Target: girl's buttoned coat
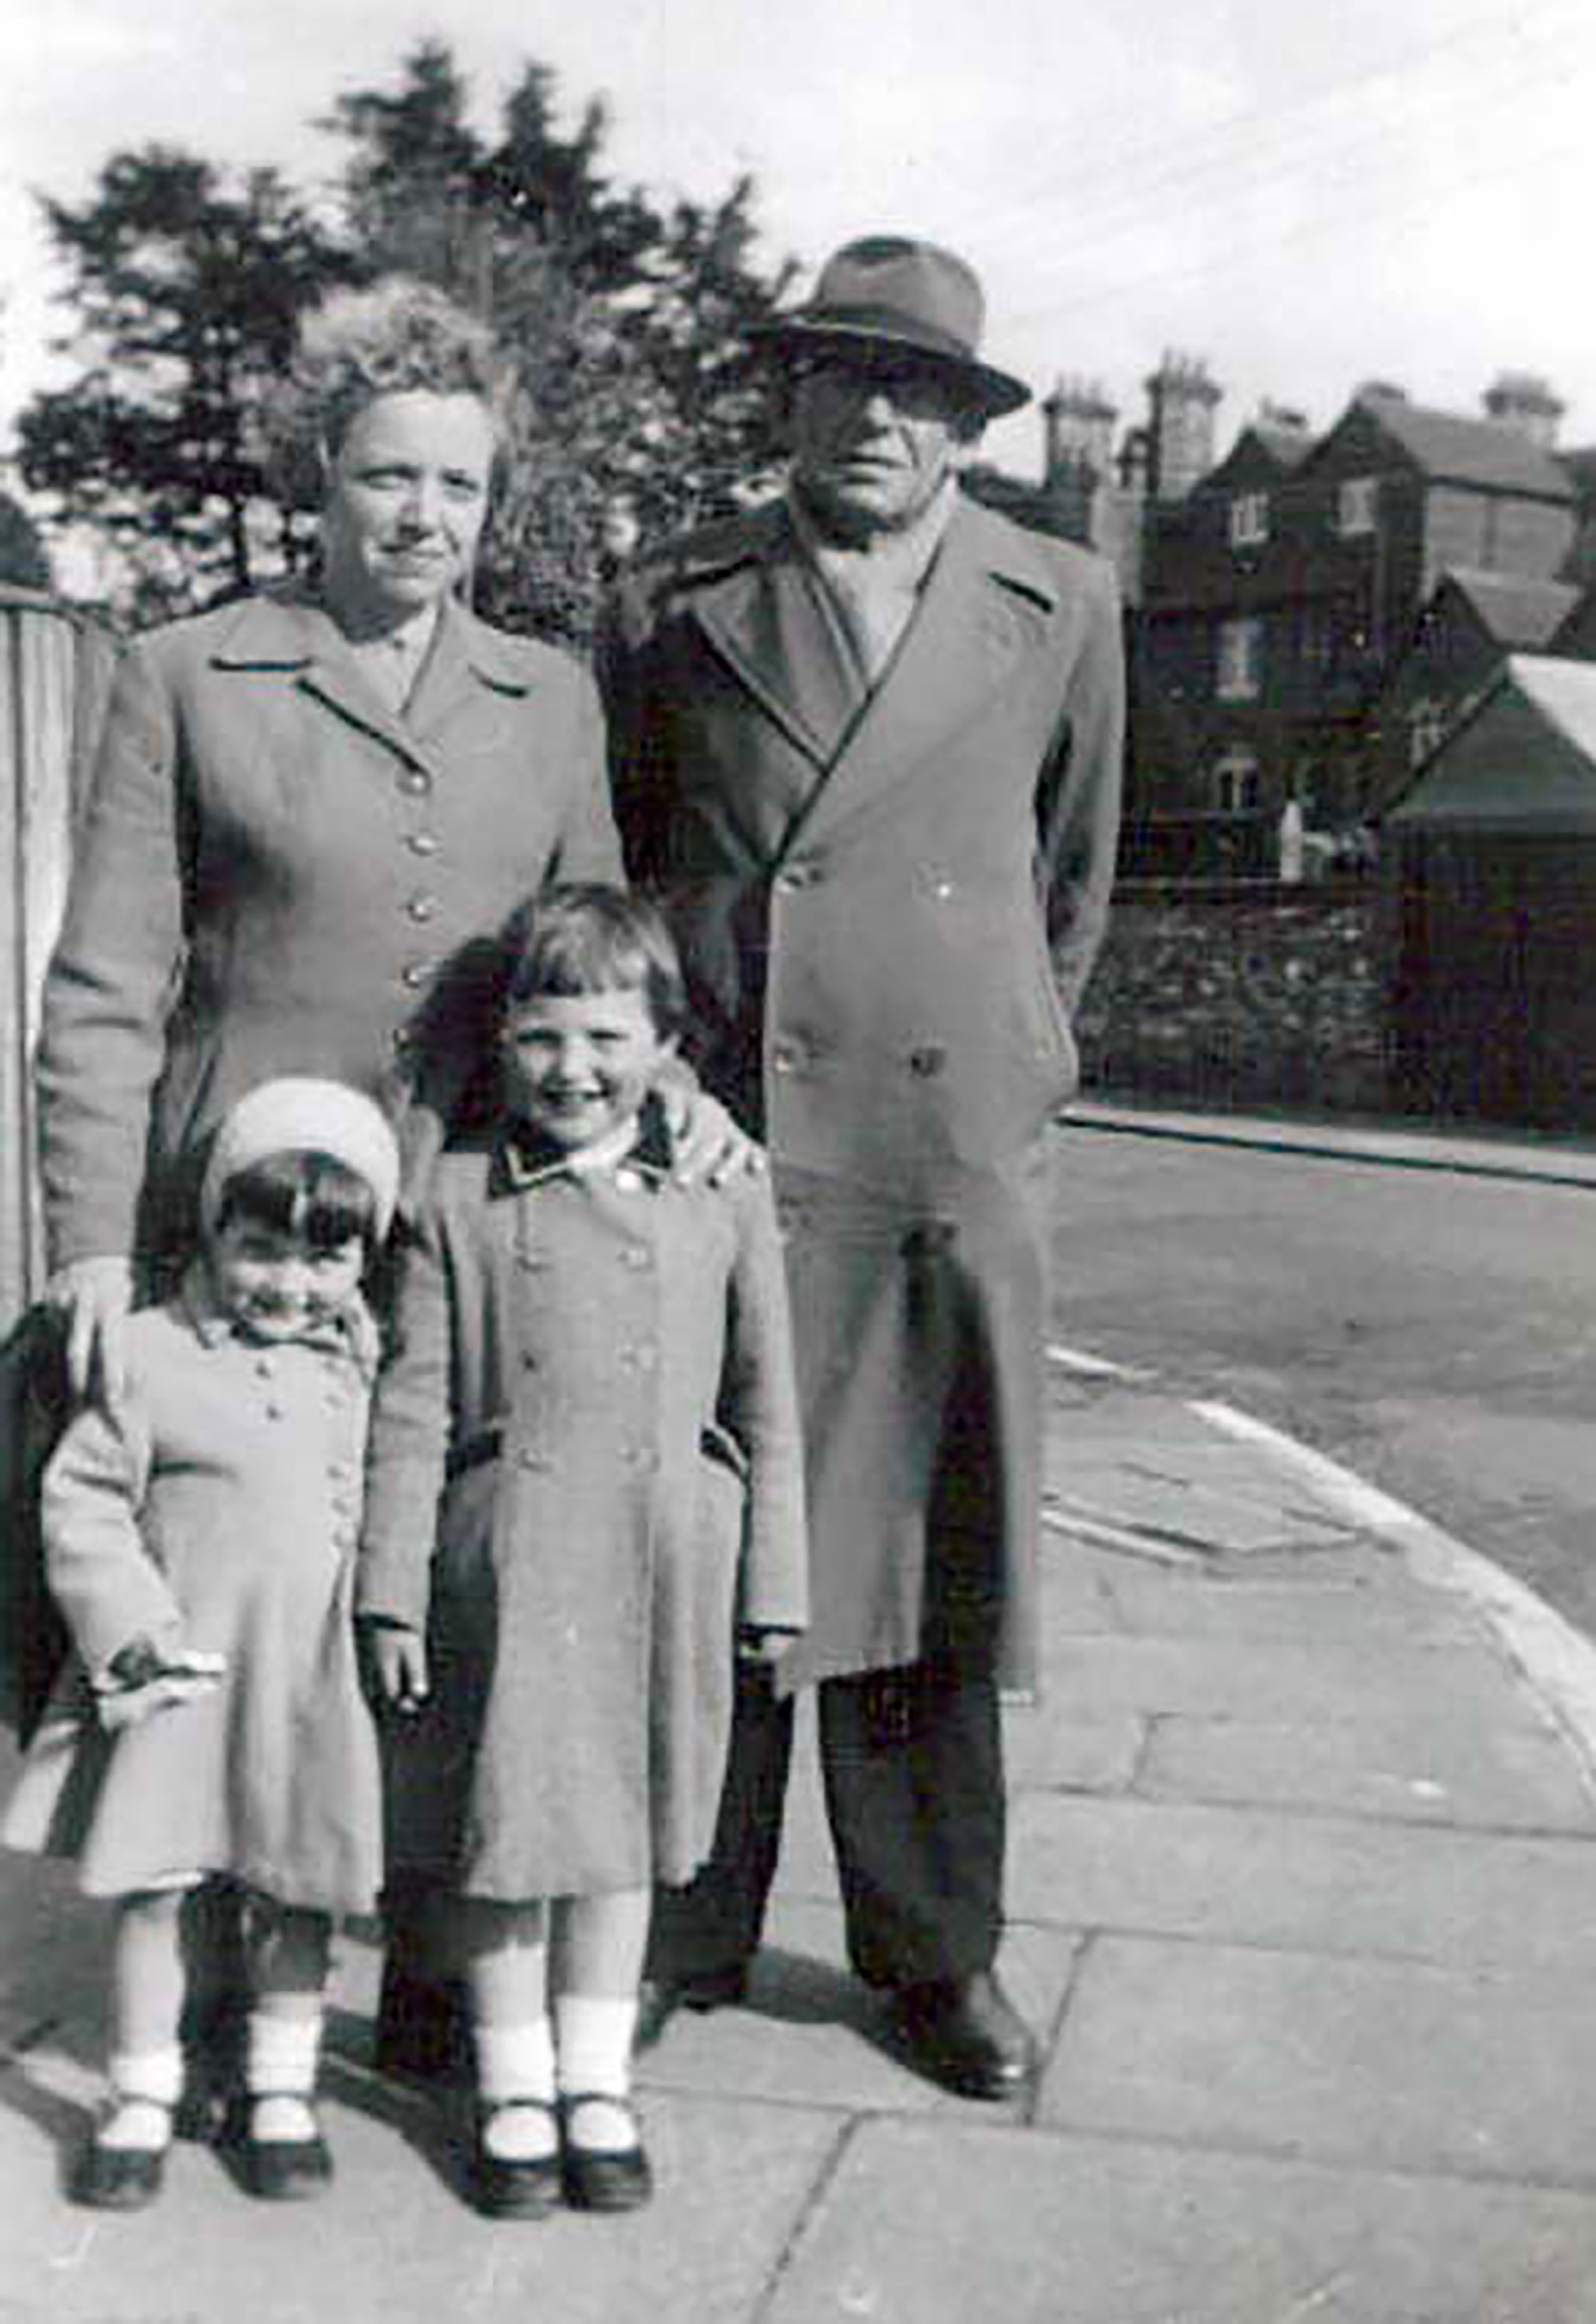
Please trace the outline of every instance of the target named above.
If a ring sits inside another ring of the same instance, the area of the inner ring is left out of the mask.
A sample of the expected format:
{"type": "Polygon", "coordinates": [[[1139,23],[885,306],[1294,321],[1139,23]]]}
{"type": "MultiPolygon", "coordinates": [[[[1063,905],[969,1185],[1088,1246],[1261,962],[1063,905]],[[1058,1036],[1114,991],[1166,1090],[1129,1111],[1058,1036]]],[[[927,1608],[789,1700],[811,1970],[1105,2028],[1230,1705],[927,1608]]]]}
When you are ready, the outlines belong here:
{"type": "Polygon", "coordinates": [[[417,1095],[416,1124],[450,1102],[449,1074],[473,1038],[472,985],[492,935],[515,904],[552,878],[617,880],[620,857],[608,803],[600,706],[589,676],[563,653],[492,630],[449,600],[402,718],[371,692],[328,613],[294,591],[239,603],[155,631],[129,648],[115,685],[74,867],[65,925],[46,982],[39,1066],[43,1182],[51,1262],[171,1247],[188,1226],[188,1173],[178,1167],[250,1085],[281,1073],[330,1075],[371,1092],[400,1116],[417,1095]]]}
{"type": "Polygon", "coordinates": [[[1124,685],[1116,591],[1104,562],[964,502],[950,521],[892,662],[867,692],[844,651],[835,613],[783,505],[699,534],[643,563],[618,593],[601,660],[622,835],[633,879],[664,901],[686,958],[703,1081],[769,1143],[787,1241],[808,1453],[814,1619],[793,1669],[823,1677],[944,1655],[1021,1686],[1032,1679],[1050,1123],[1076,1087],[1071,1019],[1105,925],[1118,819],[1124,685]]]}
{"type": "Polygon", "coordinates": [[[710,1851],[729,1738],[735,1623],[801,1629],[808,1609],[802,1464],[786,1295],[771,1194],[762,1179],[683,1187],[645,1157],[602,1173],[527,1167],[512,1144],[487,1135],[445,1154],[400,1277],[394,1353],[377,1390],[357,1602],[361,1613],[429,1630],[434,1705],[395,1738],[391,1821],[395,1863],[500,1900],[608,1891],[687,1879],[710,1851]]]}
{"type": "Polygon", "coordinates": [[[117,1895],[196,1873],[225,1874],[287,1904],[336,1913],[371,1912],[381,1881],[381,1813],[376,1739],[356,1668],[351,1605],[370,1387],[368,1358],[354,1343],[261,1345],[215,1310],[195,1274],[179,1299],[136,1314],[127,1325],[128,1390],[118,1421],[89,1406],[70,1423],[44,1474],[43,1518],[49,1580],[76,1645],[26,1757],[3,1826],[9,1845],[75,1856],[87,1893],[117,1895]],[[226,1670],[216,1692],[106,1736],[97,1725],[87,1678],[140,1637],[161,1649],[192,1648],[224,1655],[226,1670]]]}

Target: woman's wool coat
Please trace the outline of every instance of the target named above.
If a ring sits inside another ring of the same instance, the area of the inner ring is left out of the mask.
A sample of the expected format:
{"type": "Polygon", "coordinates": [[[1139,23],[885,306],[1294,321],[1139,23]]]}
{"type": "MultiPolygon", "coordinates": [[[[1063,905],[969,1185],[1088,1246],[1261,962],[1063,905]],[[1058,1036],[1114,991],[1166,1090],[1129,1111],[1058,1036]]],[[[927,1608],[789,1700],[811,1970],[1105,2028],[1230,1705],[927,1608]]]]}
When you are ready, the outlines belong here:
{"type": "Polygon", "coordinates": [[[369,1318],[355,1340],[263,1345],[217,1312],[194,1272],[179,1299],[133,1316],[126,1330],[130,1388],[116,1421],[88,1406],[70,1424],[45,1471],[43,1517],[49,1580],[76,1643],[9,1801],[3,1835],[10,1845],[77,1857],[87,1893],[119,1895],[190,1874],[223,1874],[290,1906],[354,1914],[373,1910],[381,1878],[381,1815],[376,1738],[357,1672],[351,1605],[370,1387],[369,1318]],[[198,1649],[226,1658],[216,1691],[107,1735],[98,1725],[87,1679],[140,1637],[160,1650],[198,1649]]]}
{"type": "Polygon", "coordinates": [[[710,1850],[728,1748],[736,1624],[800,1630],[807,1609],[802,1459],[784,1268],[769,1188],[761,1178],[679,1186],[661,1163],[638,1157],[610,1171],[528,1167],[513,1143],[488,1135],[444,1154],[400,1279],[395,1353],[378,1388],[357,1600],[361,1613],[429,1630],[432,1705],[393,1741],[390,1871],[417,1871],[500,1900],[609,1891],[687,1879],[710,1850]]]}
{"type": "Polygon", "coordinates": [[[45,985],[39,1066],[42,1177],[51,1263],[171,1248],[190,1224],[192,1154],[233,1103],[256,1081],[289,1072],[344,1079],[420,1122],[452,1102],[452,1076],[477,1038],[476,996],[493,934],[517,901],[552,878],[617,880],[621,863],[608,801],[600,707],[590,678],[572,659],[534,641],[499,633],[449,600],[402,718],[371,690],[330,616],[308,595],[292,591],[234,604],[153,632],[130,647],[116,678],[75,860],[65,924],[45,985]]]}
{"type": "Polygon", "coordinates": [[[643,561],[617,593],[601,653],[619,816],[632,879],[663,900],[685,956],[703,1080],[771,1148],[789,1261],[808,1458],[814,1619],[793,1669],[822,1677],[941,1657],[1020,1686],[1032,1682],[1050,1124],[1077,1085],[1071,1020],[1105,926],[1118,823],[1124,674],[1116,590],[1105,563],[963,501],[948,528],[894,659],[867,694],[839,650],[836,622],[784,504],[705,530],[643,561]]]}

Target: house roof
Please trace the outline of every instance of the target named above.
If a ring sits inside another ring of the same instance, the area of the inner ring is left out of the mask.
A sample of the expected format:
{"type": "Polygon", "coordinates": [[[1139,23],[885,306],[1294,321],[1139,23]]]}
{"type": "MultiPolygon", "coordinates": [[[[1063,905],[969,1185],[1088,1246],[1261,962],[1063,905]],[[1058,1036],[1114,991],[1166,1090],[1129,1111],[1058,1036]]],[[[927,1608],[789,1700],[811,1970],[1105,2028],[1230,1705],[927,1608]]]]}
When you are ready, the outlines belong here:
{"type": "Polygon", "coordinates": [[[1596,664],[1546,655],[1515,654],[1509,657],[1504,673],[1504,680],[1518,687],[1551,723],[1591,759],[1596,772],[1596,664]]]}
{"type": "Polygon", "coordinates": [[[1440,480],[1512,491],[1569,503],[1575,495],[1573,482],[1556,457],[1500,423],[1430,409],[1389,396],[1355,398],[1347,416],[1362,411],[1426,475],[1440,480]]]}
{"type": "Polygon", "coordinates": [[[1255,420],[1247,429],[1285,470],[1290,470],[1300,465],[1313,449],[1316,439],[1306,428],[1278,425],[1263,420],[1255,420]]]}
{"type": "Polygon", "coordinates": [[[1454,565],[1442,572],[1437,589],[1452,583],[1465,598],[1487,633],[1502,647],[1536,650],[1547,647],[1578,600],[1581,593],[1570,584],[1454,565]]]}
{"type": "Polygon", "coordinates": [[[1313,439],[1306,431],[1282,428],[1260,420],[1247,422],[1223,459],[1201,477],[1198,489],[1206,493],[1269,485],[1293,471],[1313,447],[1313,439]]]}
{"type": "Polygon", "coordinates": [[[1441,741],[1382,818],[1390,825],[1426,827],[1447,825],[1509,831],[1596,835],[1596,665],[1548,655],[1512,654],[1466,717],[1441,741]]]}

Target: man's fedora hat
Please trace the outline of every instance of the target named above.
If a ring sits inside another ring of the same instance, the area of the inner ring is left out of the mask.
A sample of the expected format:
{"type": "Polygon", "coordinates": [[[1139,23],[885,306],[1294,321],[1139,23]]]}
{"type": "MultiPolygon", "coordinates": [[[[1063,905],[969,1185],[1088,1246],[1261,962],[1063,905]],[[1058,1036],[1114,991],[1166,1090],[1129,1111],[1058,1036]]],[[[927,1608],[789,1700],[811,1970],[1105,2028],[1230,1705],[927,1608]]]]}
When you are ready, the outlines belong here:
{"type": "Polygon", "coordinates": [[[756,336],[789,358],[807,347],[851,346],[908,356],[945,367],[975,408],[987,418],[1016,410],[1030,400],[1031,390],[1018,379],[978,361],[977,354],[984,324],[985,302],[978,277],[962,259],[936,244],[901,236],[879,235],[856,240],[837,252],[823,266],[806,305],[754,327],[756,336]]]}

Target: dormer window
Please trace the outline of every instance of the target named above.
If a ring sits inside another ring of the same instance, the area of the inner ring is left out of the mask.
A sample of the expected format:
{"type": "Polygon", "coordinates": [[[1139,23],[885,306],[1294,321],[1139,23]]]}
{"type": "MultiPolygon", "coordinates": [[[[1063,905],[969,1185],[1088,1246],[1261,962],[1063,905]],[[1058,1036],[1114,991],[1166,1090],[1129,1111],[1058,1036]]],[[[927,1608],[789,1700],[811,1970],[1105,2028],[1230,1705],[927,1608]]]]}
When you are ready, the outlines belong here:
{"type": "Polygon", "coordinates": [[[1377,480],[1370,475],[1344,479],[1337,487],[1336,528],[1342,537],[1351,537],[1368,534],[1375,529],[1377,508],[1377,480]]]}
{"type": "Polygon", "coordinates": [[[1254,547],[1264,543],[1269,536],[1269,496],[1261,491],[1234,495],[1229,503],[1229,539],[1232,547],[1237,549],[1254,547]]]}

